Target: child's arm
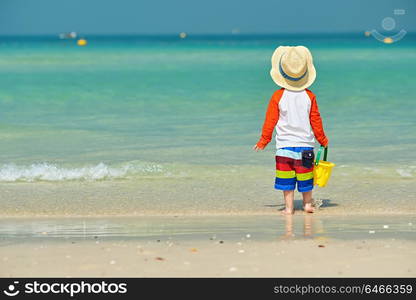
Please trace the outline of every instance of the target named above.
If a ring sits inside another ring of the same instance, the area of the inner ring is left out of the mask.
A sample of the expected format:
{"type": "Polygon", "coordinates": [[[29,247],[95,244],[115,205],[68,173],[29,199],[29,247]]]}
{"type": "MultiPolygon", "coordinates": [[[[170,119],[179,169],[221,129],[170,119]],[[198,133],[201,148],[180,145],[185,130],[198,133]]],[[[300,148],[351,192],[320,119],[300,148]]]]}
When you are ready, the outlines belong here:
{"type": "Polygon", "coordinates": [[[325,134],[322,123],[322,120],[319,112],[318,105],[316,99],[316,97],[311,91],[307,90],[307,92],[311,100],[310,118],[310,122],[314,135],[316,139],[322,146],[327,147],[328,143],[328,139],[325,134]]]}
{"type": "Polygon", "coordinates": [[[278,121],[279,117],[279,101],[284,89],[280,89],[273,94],[269,102],[265,117],[265,120],[262,129],[262,134],[258,142],[253,148],[255,151],[264,149],[271,140],[274,129],[278,121]]]}

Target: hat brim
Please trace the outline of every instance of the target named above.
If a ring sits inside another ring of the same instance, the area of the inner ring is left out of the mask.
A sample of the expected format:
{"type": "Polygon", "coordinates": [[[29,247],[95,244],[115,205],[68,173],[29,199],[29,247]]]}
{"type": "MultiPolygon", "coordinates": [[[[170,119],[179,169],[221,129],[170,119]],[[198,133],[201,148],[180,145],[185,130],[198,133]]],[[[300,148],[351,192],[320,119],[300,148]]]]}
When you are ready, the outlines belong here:
{"type": "Polygon", "coordinates": [[[281,57],[290,47],[284,46],[280,46],[274,52],[271,59],[272,67],[270,74],[274,82],[281,87],[294,91],[300,91],[305,89],[312,85],[316,78],[316,71],[313,62],[312,56],[310,52],[307,48],[302,46],[298,46],[305,54],[307,62],[307,73],[301,80],[295,81],[290,80],[282,76],[279,70],[279,65],[281,57]]]}

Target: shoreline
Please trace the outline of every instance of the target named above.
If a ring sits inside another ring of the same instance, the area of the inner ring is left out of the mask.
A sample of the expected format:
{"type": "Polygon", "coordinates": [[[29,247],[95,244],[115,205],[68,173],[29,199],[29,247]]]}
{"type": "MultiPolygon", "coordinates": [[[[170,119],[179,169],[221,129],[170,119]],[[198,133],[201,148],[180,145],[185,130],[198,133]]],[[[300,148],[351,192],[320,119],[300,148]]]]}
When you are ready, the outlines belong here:
{"type": "MultiPolygon", "coordinates": [[[[283,205],[283,198],[280,191],[273,189],[270,183],[273,179],[273,172],[269,171],[252,174],[247,170],[240,169],[219,171],[215,168],[203,171],[210,173],[198,178],[198,171],[189,178],[177,178],[117,181],[38,183],[16,183],[10,184],[0,183],[1,192],[0,199],[0,218],[10,216],[16,217],[23,216],[35,217],[46,216],[113,216],[206,215],[275,215],[283,205]]],[[[325,215],[398,215],[416,214],[416,208],[413,204],[414,200],[415,182],[414,178],[404,179],[384,179],[368,181],[360,178],[352,182],[349,175],[331,178],[330,185],[324,188],[316,188],[313,198],[323,201],[318,214],[325,215]]],[[[295,205],[297,215],[302,207],[301,195],[295,194],[295,205]]]]}

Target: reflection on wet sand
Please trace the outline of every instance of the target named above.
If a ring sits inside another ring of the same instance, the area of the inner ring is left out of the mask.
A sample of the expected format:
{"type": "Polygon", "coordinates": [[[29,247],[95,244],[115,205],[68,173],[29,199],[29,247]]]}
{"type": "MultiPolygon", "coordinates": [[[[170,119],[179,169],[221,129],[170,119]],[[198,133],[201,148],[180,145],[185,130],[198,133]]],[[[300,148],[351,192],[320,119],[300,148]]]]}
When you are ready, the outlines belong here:
{"type": "MultiPolygon", "coordinates": [[[[303,218],[303,236],[306,237],[313,237],[313,233],[321,234],[324,232],[323,228],[322,223],[318,221],[313,219],[313,215],[309,214],[305,214],[303,218]],[[314,232],[314,226],[312,226],[316,223],[318,223],[316,227],[314,232]]],[[[294,216],[292,215],[285,215],[285,232],[283,236],[285,238],[290,238],[295,237],[294,226],[294,216]]]]}
{"type": "Polygon", "coordinates": [[[312,215],[308,214],[307,213],[304,217],[304,236],[307,237],[312,236],[312,229],[313,231],[312,224],[312,215]]]}
{"type": "Polygon", "coordinates": [[[285,225],[285,229],[286,229],[284,237],[289,238],[294,236],[293,229],[293,215],[285,215],[285,221],[286,221],[285,225]]]}
{"type": "Polygon", "coordinates": [[[313,239],[320,242],[337,239],[392,239],[401,239],[416,240],[415,227],[416,221],[414,216],[373,216],[328,216],[317,214],[297,214],[285,216],[177,216],[125,217],[73,218],[0,218],[0,246],[11,243],[36,242],[50,240],[70,240],[74,241],[87,240],[134,240],[139,241],[172,240],[180,241],[189,240],[201,240],[214,241],[215,237],[224,241],[258,240],[267,241],[281,239],[313,239]]]}

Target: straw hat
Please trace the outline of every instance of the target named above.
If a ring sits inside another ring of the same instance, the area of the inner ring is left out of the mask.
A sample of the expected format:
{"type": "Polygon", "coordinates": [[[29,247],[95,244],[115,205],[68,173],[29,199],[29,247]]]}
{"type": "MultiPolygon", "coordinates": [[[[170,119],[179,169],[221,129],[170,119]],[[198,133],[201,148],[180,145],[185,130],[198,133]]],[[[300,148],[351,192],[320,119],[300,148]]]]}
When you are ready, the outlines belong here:
{"type": "Polygon", "coordinates": [[[304,90],[312,84],[316,77],[316,71],[313,62],[312,56],[309,50],[303,46],[279,46],[272,55],[271,63],[272,61],[272,68],[270,72],[272,78],[276,84],[289,90],[296,91],[304,90]]]}

